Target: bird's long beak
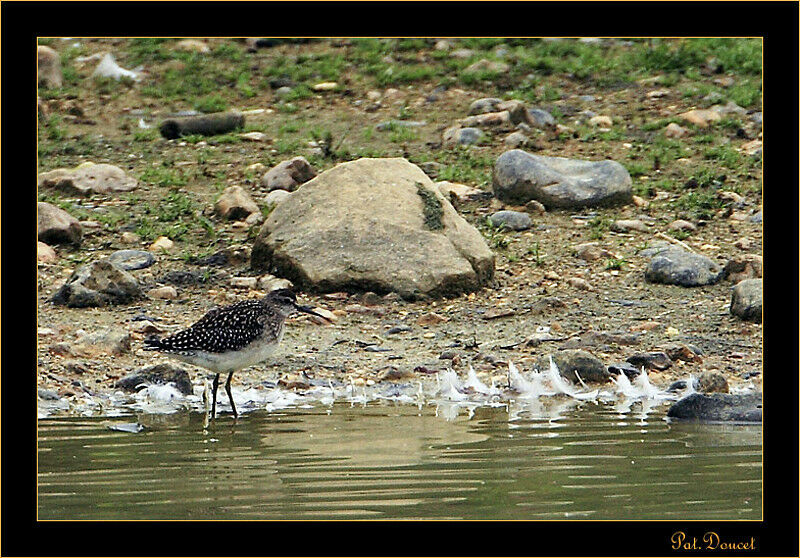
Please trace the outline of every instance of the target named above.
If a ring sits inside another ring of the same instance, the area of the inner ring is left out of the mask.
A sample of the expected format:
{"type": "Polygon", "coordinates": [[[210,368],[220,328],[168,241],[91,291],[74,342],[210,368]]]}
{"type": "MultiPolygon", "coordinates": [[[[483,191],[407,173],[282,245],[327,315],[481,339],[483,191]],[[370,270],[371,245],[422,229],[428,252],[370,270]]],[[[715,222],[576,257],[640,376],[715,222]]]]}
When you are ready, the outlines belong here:
{"type": "Polygon", "coordinates": [[[325,320],[327,320],[327,318],[318,313],[314,311],[312,307],[295,304],[295,308],[299,311],[313,315],[314,315],[325,320]]]}

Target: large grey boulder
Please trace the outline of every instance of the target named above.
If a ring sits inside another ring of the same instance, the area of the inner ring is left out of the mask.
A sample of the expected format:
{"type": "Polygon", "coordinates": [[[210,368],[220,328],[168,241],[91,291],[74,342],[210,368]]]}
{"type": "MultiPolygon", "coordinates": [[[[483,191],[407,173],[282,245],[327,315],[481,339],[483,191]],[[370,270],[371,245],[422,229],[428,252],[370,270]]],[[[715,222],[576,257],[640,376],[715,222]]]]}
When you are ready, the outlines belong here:
{"type": "Polygon", "coordinates": [[[748,394],[737,394],[715,393],[709,394],[693,393],[674,403],[667,413],[667,417],[677,419],[701,421],[748,422],[762,422],[762,393],[757,392],[748,394]]]}
{"type": "Polygon", "coordinates": [[[52,298],[53,303],[75,307],[93,307],[128,303],[142,296],[141,289],[135,277],[106,258],[78,267],[52,298]]]}
{"type": "Polygon", "coordinates": [[[689,252],[677,247],[668,247],[655,253],[649,263],[645,271],[645,278],[648,282],[655,283],[671,284],[688,287],[707,285],[716,283],[724,276],[722,267],[707,257],[689,252]]]}
{"type": "Polygon", "coordinates": [[[730,308],[730,312],[741,319],[760,323],[762,322],[763,294],[763,279],[746,279],[736,284],[732,291],[732,296],[730,308]]]}
{"type": "Polygon", "coordinates": [[[305,287],[316,291],[363,290],[378,292],[394,292],[411,299],[424,295],[443,296],[476,290],[492,279],[494,271],[494,256],[479,232],[462,218],[421,169],[402,158],[371,159],[367,158],[338,165],[299,187],[291,196],[273,210],[261,229],[252,250],[252,267],[258,270],[268,269],[305,287]]]}
{"type": "Polygon", "coordinates": [[[591,206],[607,206],[631,203],[632,199],[632,182],[629,174],[623,166],[611,160],[589,161],[534,155],[518,149],[504,152],[496,161],[493,176],[493,190],[498,199],[511,203],[524,203],[536,199],[548,208],[577,208],[591,206]]]}

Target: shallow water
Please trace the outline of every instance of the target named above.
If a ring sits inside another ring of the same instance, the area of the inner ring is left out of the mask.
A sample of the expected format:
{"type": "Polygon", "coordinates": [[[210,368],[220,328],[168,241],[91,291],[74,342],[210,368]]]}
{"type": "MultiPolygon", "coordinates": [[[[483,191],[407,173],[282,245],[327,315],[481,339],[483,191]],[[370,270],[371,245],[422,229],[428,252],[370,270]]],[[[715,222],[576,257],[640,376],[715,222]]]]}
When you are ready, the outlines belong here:
{"type": "Polygon", "coordinates": [[[537,399],[491,407],[455,403],[418,405],[376,401],[363,405],[343,402],[250,413],[235,421],[226,414],[204,429],[202,413],[142,414],[111,418],[61,417],[38,420],[38,519],[445,519],[762,519],[761,426],[673,423],[663,420],[668,404],[652,408],[640,401],[612,404],[558,400],[543,402],[537,399]],[[113,430],[108,426],[136,422],[146,427],[138,433],[113,430]]]}

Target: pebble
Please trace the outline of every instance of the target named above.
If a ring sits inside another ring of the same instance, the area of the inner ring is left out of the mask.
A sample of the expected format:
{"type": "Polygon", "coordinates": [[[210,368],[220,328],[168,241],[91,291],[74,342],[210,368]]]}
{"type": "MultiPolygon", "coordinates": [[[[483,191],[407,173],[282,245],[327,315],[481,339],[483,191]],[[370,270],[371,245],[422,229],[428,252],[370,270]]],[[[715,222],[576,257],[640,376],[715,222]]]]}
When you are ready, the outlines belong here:
{"type": "Polygon", "coordinates": [[[617,220],[612,223],[610,229],[616,232],[620,232],[624,233],[632,231],[644,232],[648,232],[648,228],[646,224],[639,220],[617,220]]]}
{"type": "Polygon", "coordinates": [[[527,230],[532,226],[532,222],[528,213],[507,210],[503,210],[492,214],[489,219],[495,227],[504,227],[516,231],[527,230]]]}
{"type": "Polygon", "coordinates": [[[174,247],[174,242],[168,238],[164,236],[160,236],[150,245],[149,249],[152,251],[163,251],[167,252],[171,251],[174,247]]]}
{"type": "Polygon", "coordinates": [[[421,315],[416,321],[417,325],[424,326],[437,325],[441,323],[449,321],[449,318],[433,312],[432,312],[421,315]]]}
{"type": "Polygon", "coordinates": [[[147,295],[151,298],[166,300],[172,300],[176,299],[178,295],[175,287],[169,286],[164,286],[151,289],[147,291],[147,295]]]}
{"type": "Polygon", "coordinates": [[[230,284],[232,287],[239,288],[255,289],[257,285],[258,281],[258,277],[232,277],[230,280],[230,284]]]}
{"type": "Polygon", "coordinates": [[[668,230],[675,231],[681,231],[692,232],[696,231],[697,227],[692,223],[688,221],[679,219],[674,221],[668,225],[668,230]]]}
{"type": "Polygon", "coordinates": [[[141,237],[137,234],[132,232],[127,231],[122,233],[120,239],[122,243],[129,244],[136,244],[141,241],[141,237]]]}
{"type": "Polygon", "coordinates": [[[575,277],[567,278],[567,283],[571,286],[580,290],[593,291],[595,290],[593,286],[589,282],[582,278],[575,277]]]}
{"type": "Polygon", "coordinates": [[[311,88],[315,91],[331,91],[335,90],[338,86],[338,82],[324,82],[316,84],[311,88]]]}
{"type": "Polygon", "coordinates": [[[599,115],[593,117],[589,119],[589,124],[596,127],[606,128],[610,128],[613,126],[613,122],[611,118],[607,116],[599,115]]]}
{"type": "Polygon", "coordinates": [[[55,263],[58,259],[57,255],[54,249],[48,245],[44,243],[39,241],[37,244],[37,261],[43,263],[55,263]]]}
{"type": "Polygon", "coordinates": [[[688,130],[675,123],[669,123],[666,127],[664,132],[666,137],[671,138],[681,138],[687,135],[689,132],[688,130]]]}

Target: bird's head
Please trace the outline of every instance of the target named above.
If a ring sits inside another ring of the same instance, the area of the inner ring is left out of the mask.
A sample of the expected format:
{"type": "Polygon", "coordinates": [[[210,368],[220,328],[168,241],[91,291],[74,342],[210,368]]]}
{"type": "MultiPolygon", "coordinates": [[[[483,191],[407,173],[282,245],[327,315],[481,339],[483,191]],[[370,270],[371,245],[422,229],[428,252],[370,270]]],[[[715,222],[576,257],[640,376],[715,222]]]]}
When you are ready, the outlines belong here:
{"type": "Polygon", "coordinates": [[[300,305],[297,302],[296,296],[292,290],[283,288],[272,291],[267,295],[266,300],[277,308],[280,313],[286,317],[297,311],[314,315],[324,319],[324,317],[314,311],[312,307],[300,305]]]}

